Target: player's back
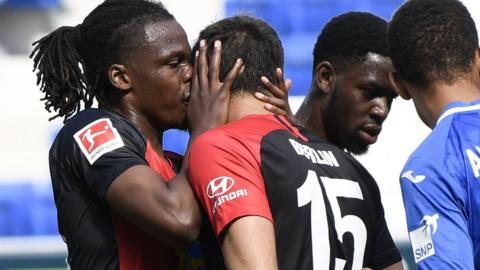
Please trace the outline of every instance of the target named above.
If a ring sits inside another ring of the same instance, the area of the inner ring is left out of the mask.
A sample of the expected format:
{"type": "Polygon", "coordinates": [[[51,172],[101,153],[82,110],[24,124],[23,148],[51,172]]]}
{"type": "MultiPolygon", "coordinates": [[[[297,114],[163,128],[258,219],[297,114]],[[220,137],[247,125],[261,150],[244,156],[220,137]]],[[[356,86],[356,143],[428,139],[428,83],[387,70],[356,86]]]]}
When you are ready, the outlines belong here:
{"type": "Polygon", "coordinates": [[[303,134],[309,135],[309,141],[300,140],[287,131],[273,131],[263,138],[261,146],[262,173],[274,221],[278,262],[281,269],[359,269],[366,266],[375,269],[387,266],[399,261],[399,255],[386,226],[378,188],[371,176],[353,157],[336,147],[317,138],[303,130],[303,134]]]}
{"type": "MultiPolygon", "coordinates": [[[[190,181],[206,212],[207,220],[211,221],[214,233],[220,238],[224,229],[238,218],[249,215],[260,216],[272,221],[274,226],[278,265],[280,269],[290,270],[329,269],[358,269],[365,267],[377,269],[396,263],[401,259],[386,226],[378,188],[375,182],[368,173],[353,157],[334,146],[311,135],[307,137],[283,118],[270,115],[253,115],[205,133],[194,142],[190,154],[190,181]]],[[[216,264],[220,264],[218,252],[206,251],[206,264],[214,269],[222,269],[216,264]]],[[[209,249],[217,247],[204,244],[209,249]]]]}

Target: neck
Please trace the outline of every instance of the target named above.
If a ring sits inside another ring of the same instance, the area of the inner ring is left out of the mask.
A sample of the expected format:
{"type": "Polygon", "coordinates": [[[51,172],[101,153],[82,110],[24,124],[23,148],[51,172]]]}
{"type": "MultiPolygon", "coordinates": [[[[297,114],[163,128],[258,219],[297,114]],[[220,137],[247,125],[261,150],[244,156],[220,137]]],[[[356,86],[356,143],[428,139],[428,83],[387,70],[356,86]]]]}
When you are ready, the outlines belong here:
{"type": "Polygon", "coordinates": [[[112,110],[124,117],[128,120],[136,127],[141,131],[144,136],[146,136],[152,147],[160,156],[163,156],[163,148],[162,144],[163,140],[163,131],[161,131],[157,128],[151,124],[151,123],[146,116],[136,111],[135,109],[128,106],[121,106],[112,110]]]}
{"type": "Polygon", "coordinates": [[[480,99],[480,91],[479,84],[471,80],[461,78],[450,84],[442,82],[435,83],[428,88],[415,91],[418,95],[418,99],[424,108],[425,120],[426,124],[431,128],[434,128],[438,119],[449,103],[454,102],[471,102],[480,99]]]}
{"type": "Polygon", "coordinates": [[[273,114],[264,108],[265,103],[257,99],[251,94],[244,94],[240,95],[232,96],[230,100],[228,118],[227,123],[238,120],[246,116],[254,114],[273,114]]]}
{"type": "Polygon", "coordinates": [[[296,118],[302,126],[309,130],[319,137],[325,140],[328,140],[323,123],[322,110],[322,101],[320,97],[314,93],[315,89],[311,89],[308,94],[305,98],[302,104],[295,115],[296,118]]]}

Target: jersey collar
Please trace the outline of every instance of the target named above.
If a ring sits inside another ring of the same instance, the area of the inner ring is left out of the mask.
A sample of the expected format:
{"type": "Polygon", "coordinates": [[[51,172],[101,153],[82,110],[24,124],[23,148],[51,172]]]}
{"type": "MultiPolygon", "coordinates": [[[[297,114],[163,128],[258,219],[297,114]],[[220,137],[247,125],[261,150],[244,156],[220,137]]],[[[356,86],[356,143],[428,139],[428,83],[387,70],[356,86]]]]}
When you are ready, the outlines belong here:
{"type": "Polygon", "coordinates": [[[437,125],[445,118],[456,113],[463,112],[471,111],[480,109],[480,100],[476,100],[476,101],[470,103],[458,102],[453,102],[449,103],[437,121],[437,125]]]}

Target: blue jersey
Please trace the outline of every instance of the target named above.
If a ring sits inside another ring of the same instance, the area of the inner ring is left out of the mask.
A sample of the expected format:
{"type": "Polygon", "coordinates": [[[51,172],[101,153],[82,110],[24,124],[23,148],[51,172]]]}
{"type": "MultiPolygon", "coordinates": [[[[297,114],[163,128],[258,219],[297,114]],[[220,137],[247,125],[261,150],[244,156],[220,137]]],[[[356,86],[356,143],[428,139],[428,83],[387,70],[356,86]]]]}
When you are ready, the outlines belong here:
{"type": "Polygon", "coordinates": [[[458,102],[450,103],[440,117],[436,126],[431,133],[413,153],[408,160],[401,174],[400,179],[407,217],[408,229],[416,263],[419,269],[480,269],[480,99],[472,103],[464,103],[458,102]]]}

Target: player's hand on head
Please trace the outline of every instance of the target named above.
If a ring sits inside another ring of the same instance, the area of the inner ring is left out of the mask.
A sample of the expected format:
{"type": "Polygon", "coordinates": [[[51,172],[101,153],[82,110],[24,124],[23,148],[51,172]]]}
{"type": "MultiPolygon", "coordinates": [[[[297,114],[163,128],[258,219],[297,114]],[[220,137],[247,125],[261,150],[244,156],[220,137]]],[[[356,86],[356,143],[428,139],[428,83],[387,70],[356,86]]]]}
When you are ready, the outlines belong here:
{"type": "Polygon", "coordinates": [[[243,61],[239,58],[228,73],[223,82],[220,81],[221,44],[218,40],[214,42],[214,50],[210,60],[207,59],[207,41],[201,40],[199,50],[195,53],[194,68],[194,74],[192,80],[191,87],[190,100],[187,108],[188,122],[188,126],[191,133],[196,132],[200,133],[210,128],[226,123],[228,111],[228,106],[230,98],[230,89],[234,81],[238,75],[243,65],[243,61]]]}
{"type": "Polygon", "coordinates": [[[281,69],[277,68],[275,72],[276,77],[279,85],[277,85],[271,82],[264,75],[260,78],[263,86],[273,95],[271,96],[265,95],[259,92],[255,92],[255,97],[260,100],[266,103],[264,108],[275,114],[280,115],[284,115],[291,121],[296,122],[295,118],[293,114],[289,105],[288,98],[288,92],[290,89],[292,84],[291,80],[285,80],[281,69]]]}

